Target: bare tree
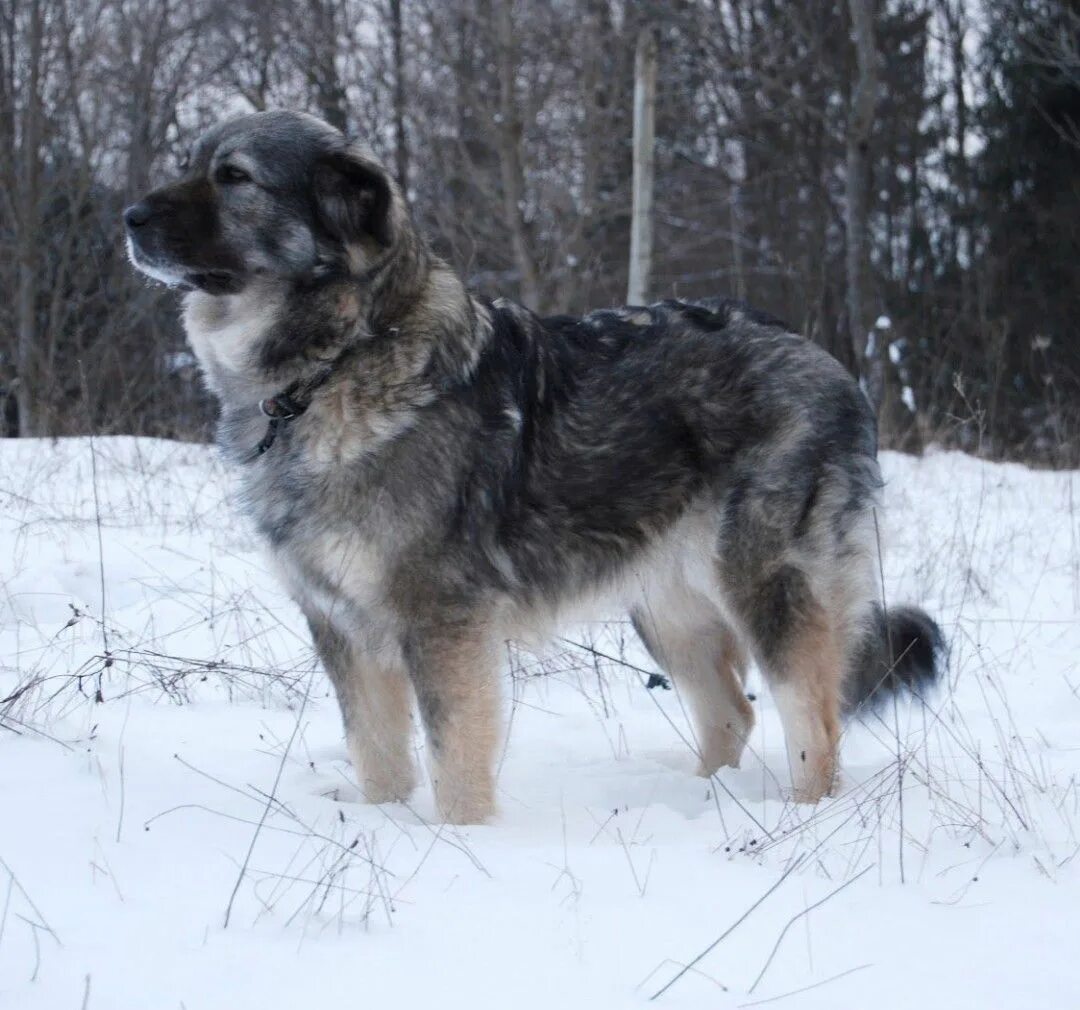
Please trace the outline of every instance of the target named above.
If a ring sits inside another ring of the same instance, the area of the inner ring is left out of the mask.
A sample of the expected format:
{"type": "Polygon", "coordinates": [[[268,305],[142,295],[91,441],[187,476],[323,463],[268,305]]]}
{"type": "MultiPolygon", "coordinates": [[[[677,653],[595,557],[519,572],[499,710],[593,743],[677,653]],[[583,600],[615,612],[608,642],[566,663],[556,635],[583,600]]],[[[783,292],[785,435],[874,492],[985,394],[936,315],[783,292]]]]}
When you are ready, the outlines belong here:
{"type": "Polygon", "coordinates": [[[403,190],[407,190],[408,178],[408,153],[405,124],[406,112],[406,79],[404,49],[404,35],[401,0],[390,0],[390,12],[392,47],[395,164],[397,180],[403,190]]]}
{"type": "Polygon", "coordinates": [[[16,353],[18,428],[21,435],[34,436],[46,433],[40,410],[43,400],[44,367],[43,336],[37,325],[37,300],[39,294],[37,244],[42,225],[42,146],[45,132],[44,87],[49,73],[45,40],[45,15],[42,0],[30,0],[21,18],[16,7],[5,22],[10,32],[5,48],[9,54],[10,78],[10,101],[14,104],[19,90],[23,95],[22,105],[11,109],[10,120],[17,125],[19,143],[6,190],[15,230],[14,259],[16,266],[16,353]],[[25,65],[20,69],[15,61],[25,53],[25,65]]]}
{"type": "Polygon", "coordinates": [[[1080,352],[1068,329],[1080,314],[1073,177],[1080,106],[1080,17],[1073,6],[1029,0],[974,7],[966,0],[811,0],[798,4],[745,0],[636,4],[607,0],[530,4],[501,0],[233,0],[0,0],[0,287],[0,419],[9,432],[134,431],[199,437],[207,429],[208,408],[186,362],[172,296],[134,277],[124,261],[119,209],[163,175],[200,129],[233,110],[291,107],[311,110],[369,143],[407,185],[420,224],[481,294],[516,296],[541,312],[576,312],[625,298],[634,201],[632,125],[635,43],[647,21],[665,43],[656,78],[651,278],[638,298],[737,294],[787,319],[860,375],[879,408],[885,444],[908,445],[915,425],[959,445],[1080,459],[1080,352]],[[969,403],[979,402],[984,431],[974,440],[951,377],[960,370],[969,403]],[[870,355],[865,341],[880,314],[893,321],[876,332],[870,355]]]}
{"type": "Polygon", "coordinates": [[[880,405],[883,384],[880,351],[869,332],[869,203],[871,160],[870,151],[877,100],[877,57],[874,20],[874,0],[848,0],[854,38],[857,68],[851,100],[848,126],[845,185],[846,197],[845,226],[846,231],[847,313],[855,360],[859,364],[872,404],[880,405]]]}
{"type": "Polygon", "coordinates": [[[627,299],[630,304],[645,304],[649,295],[652,268],[655,108],[657,68],[657,40],[652,26],[646,26],[639,34],[636,50],[635,69],[633,153],[633,196],[628,290],[627,299]]]}
{"type": "Polygon", "coordinates": [[[523,129],[518,106],[515,72],[515,39],[511,15],[512,0],[493,0],[493,11],[499,82],[499,110],[497,136],[502,186],[503,211],[518,271],[522,300],[533,309],[540,308],[541,296],[537,267],[533,254],[526,219],[524,169],[521,158],[521,144],[523,129]]]}

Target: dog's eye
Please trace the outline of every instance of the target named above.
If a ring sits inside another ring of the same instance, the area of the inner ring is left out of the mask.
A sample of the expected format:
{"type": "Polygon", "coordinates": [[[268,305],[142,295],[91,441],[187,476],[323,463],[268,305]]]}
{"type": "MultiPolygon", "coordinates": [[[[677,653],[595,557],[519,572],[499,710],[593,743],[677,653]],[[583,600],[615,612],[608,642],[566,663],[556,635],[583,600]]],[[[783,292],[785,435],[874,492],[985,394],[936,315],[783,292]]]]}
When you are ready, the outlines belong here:
{"type": "Polygon", "coordinates": [[[241,169],[231,165],[224,165],[217,171],[217,178],[219,182],[230,183],[239,183],[252,181],[249,173],[241,169]]]}

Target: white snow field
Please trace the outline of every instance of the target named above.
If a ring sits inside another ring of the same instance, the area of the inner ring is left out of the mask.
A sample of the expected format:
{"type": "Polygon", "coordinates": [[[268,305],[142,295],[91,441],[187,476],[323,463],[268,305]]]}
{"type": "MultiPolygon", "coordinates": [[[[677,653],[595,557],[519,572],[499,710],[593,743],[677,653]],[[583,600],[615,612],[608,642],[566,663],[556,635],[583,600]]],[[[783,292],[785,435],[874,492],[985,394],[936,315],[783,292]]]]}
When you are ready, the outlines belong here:
{"type": "Polygon", "coordinates": [[[814,808],[790,804],[782,734],[767,692],[752,678],[759,720],[744,766],[709,781],[692,776],[691,733],[676,691],[644,690],[642,672],[654,669],[621,619],[571,627],[542,658],[509,647],[506,698],[509,732],[499,779],[500,816],[484,827],[439,826],[426,783],[410,805],[364,806],[352,782],[335,701],[314,660],[300,614],[278,588],[230,499],[230,481],[208,447],[118,438],[0,443],[0,1007],[105,1010],[334,1007],[579,1008],[671,1007],[1074,1008],[1080,1000],[1080,477],[935,452],[920,460],[886,454],[884,597],[921,603],[939,618],[952,647],[948,678],[924,705],[904,703],[846,728],[840,794],[814,808]]]}

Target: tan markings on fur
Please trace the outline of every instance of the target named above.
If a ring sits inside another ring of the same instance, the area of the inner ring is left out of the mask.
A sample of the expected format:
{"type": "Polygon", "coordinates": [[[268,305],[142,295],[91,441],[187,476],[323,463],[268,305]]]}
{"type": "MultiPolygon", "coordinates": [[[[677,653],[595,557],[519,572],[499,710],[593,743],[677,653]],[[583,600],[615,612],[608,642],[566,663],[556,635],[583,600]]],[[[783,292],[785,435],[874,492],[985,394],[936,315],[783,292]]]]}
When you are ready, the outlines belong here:
{"type": "Polygon", "coordinates": [[[842,635],[836,629],[832,616],[820,611],[805,622],[797,638],[788,651],[784,664],[784,676],[773,681],[772,690],[783,724],[795,799],[799,802],[814,803],[832,792],[836,784],[840,727],[840,690],[846,658],[842,635]]]}
{"type": "Polygon", "coordinates": [[[436,268],[429,273],[420,305],[419,316],[430,324],[436,322],[445,325],[450,318],[457,329],[469,323],[465,312],[467,304],[467,296],[461,281],[453,271],[448,268],[436,268]]]}
{"type": "Polygon", "coordinates": [[[351,272],[355,275],[360,275],[376,261],[383,252],[382,247],[372,239],[361,241],[350,242],[345,244],[346,261],[351,272]]]}
{"type": "Polygon", "coordinates": [[[407,347],[398,352],[393,351],[358,382],[332,381],[321,390],[309,409],[310,418],[318,423],[307,425],[301,437],[305,439],[309,459],[323,467],[339,467],[363,455],[376,452],[389,441],[406,431],[415,422],[415,408],[424,400],[406,386],[411,362],[395,360],[408,354],[407,347]]]}
{"type": "MultiPolygon", "coordinates": [[[[464,380],[472,375],[491,330],[490,318],[486,310],[478,313],[476,304],[471,300],[459,277],[443,263],[437,263],[429,273],[417,306],[405,319],[404,326],[423,328],[433,333],[454,332],[460,359],[451,363],[459,379],[464,380]],[[469,334],[469,340],[461,339],[464,334],[469,334]]],[[[434,353],[445,352],[444,341],[435,341],[434,353]]]]}
{"type": "Polygon", "coordinates": [[[735,635],[709,600],[683,587],[662,597],[655,593],[650,594],[647,613],[638,609],[638,617],[660,664],[689,705],[694,727],[694,742],[699,760],[697,773],[707,778],[724,766],[737,767],[754,723],[754,712],[745,694],[746,656],[735,635]]]}
{"type": "Polygon", "coordinates": [[[713,736],[707,740],[708,747],[703,748],[699,774],[707,777],[723,766],[738,767],[746,744],[754,725],[754,710],[745,693],[747,665],[745,654],[733,632],[725,627],[719,649],[716,670],[726,704],[716,707],[713,736]]]}
{"type": "Polygon", "coordinates": [[[319,423],[309,426],[307,434],[307,445],[312,460],[323,467],[342,464],[374,448],[372,435],[363,412],[353,409],[350,387],[343,383],[336,383],[323,391],[313,406],[312,417],[317,419],[319,423]]]}
{"type": "Polygon", "coordinates": [[[501,735],[500,702],[498,686],[498,661],[485,636],[478,635],[445,642],[439,651],[440,659],[429,687],[436,692],[439,720],[437,728],[438,747],[433,749],[431,772],[437,806],[441,817],[449,823],[474,824],[488,820],[495,812],[495,757],[501,735]]]}
{"type": "Polygon", "coordinates": [[[355,324],[360,315],[361,305],[358,293],[350,288],[338,293],[337,300],[337,315],[339,322],[348,325],[355,324]]]}
{"type": "Polygon", "coordinates": [[[328,533],[308,540],[299,565],[290,553],[273,555],[277,569],[307,613],[313,612],[349,641],[348,669],[341,674],[347,741],[357,781],[369,802],[407,799],[415,786],[416,774],[413,756],[411,721],[413,694],[391,615],[383,607],[384,562],[382,554],[357,533],[328,533]],[[303,576],[305,567],[312,569],[337,590],[328,592],[303,576]],[[362,633],[351,623],[355,607],[366,615],[362,633]]]}
{"type": "Polygon", "coordinates": [[[382,657],[370,654],[357,660],[347,685],[351,693],[346,730],[349,751],[359,785],[368,801],[373,803],[406,800],[415,788],[416,774],[411,734],[412,689],[404,669],[381,661],[382,657]]]}

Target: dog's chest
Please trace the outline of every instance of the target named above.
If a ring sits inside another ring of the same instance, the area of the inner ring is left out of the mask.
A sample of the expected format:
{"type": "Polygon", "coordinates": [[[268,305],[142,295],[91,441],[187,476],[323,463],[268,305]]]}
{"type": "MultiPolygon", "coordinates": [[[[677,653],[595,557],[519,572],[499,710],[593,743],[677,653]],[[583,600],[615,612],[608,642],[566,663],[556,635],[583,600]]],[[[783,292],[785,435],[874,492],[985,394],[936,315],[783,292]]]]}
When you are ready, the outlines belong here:
{"type": "Polygon", "coordinates": [[[282,311],[281,294],[256,283],[240,294],[213,298],[198,292],[189,293],[184,302],[183,315],[188,342],[199,362],[210,388],[227,403],[238,390],[253,392],[256,400],[268,392],[262,388],[263,379],[256,366],[256,348],[277,321],[282,311]]]}
{"type": "Polygon", "coordinates": [[[364,536],[357,530],[310,530],[271,547],[275,564],[291,594],[309,616],[315,614],[334,624],[353,623],[358,616],[369,622],[387,609],[390,561],[384,546],[364,536]]]}
{"type": "Polygon", "coordinates": [[[241,468],[245,505],[270,549],[277,567],[291,594],[304,609],[336,618],[349,613],[365,622],[386,611],[401,595],[405,558],[427,529],[426,515],[415,489],[405,497],[391,479],[400,468],[372,455],[363,460],[329,465],[315,458],[309,438],[297,442],[290,431],[261,457],[241,468]]]}

